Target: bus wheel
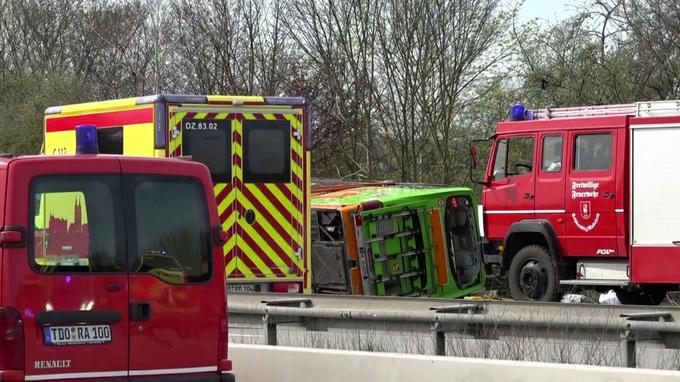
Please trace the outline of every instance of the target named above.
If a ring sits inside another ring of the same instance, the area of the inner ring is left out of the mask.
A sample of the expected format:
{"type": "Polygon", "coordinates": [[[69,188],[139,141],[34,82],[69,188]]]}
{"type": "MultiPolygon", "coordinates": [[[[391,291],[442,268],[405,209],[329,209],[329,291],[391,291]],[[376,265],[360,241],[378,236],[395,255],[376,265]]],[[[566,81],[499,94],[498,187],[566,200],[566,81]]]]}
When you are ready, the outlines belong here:
{"type": "Polygon", "coordinates": [[[508,276],[508,280],[511,294],[514,300],[535,301],[553,301],[556,297],[558,290],[558,278],[556,267],[550,254],[544,247],[536,245],[532,245],[523,248],[516,254],[511,263],[508,276]]]}

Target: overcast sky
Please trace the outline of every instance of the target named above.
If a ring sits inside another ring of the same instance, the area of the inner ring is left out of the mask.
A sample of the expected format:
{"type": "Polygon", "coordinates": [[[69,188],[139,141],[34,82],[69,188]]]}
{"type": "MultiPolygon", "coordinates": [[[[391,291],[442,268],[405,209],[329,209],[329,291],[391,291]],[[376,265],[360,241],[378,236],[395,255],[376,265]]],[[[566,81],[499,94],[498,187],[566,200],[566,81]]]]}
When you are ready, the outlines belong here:
{"type": "MultiPolygon", "coordinates": [[[[524,3],[519,15],[520,22],[525,22],[534,18],[538,18],[554,22],[554,21],[563,19],[574,13],[575,7],[579,5],[583,4],[584,0],[526,0],[524,3]]],[[[518,2],[519,0],[511,0],[511,2],[518,2]]]]}

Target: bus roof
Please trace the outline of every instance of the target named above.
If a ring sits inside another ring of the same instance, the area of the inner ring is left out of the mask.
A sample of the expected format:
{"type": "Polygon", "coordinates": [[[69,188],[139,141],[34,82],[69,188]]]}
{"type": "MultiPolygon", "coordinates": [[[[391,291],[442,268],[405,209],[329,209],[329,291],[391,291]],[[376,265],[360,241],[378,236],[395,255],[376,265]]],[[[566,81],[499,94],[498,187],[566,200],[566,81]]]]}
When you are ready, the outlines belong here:
{"type": "Polygon", "coordinates": [[[473,190],[463,187],[453,187],[422,185],[390,185],[386,186],[371,186],[359,187],[324,193],[318,193],[312,197],[312,208],[333,208],[351,205],[357,205],[365,201],[372,200],[377,200],[381,202],[386,206],[424,198],[455,194],[458,195],[471,195],[473,190]]]}

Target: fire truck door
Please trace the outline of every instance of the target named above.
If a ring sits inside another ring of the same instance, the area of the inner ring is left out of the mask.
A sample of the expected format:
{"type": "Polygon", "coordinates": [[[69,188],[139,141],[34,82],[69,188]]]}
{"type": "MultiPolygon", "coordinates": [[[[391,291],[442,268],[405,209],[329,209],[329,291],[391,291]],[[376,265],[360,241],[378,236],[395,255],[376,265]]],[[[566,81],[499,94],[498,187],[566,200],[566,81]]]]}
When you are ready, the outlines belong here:
{"type": "Polygon", "coordinates": [[[301,125],[299,117],[293,110],[258,110],[252,113],[244,112],[235,122],[235,130],[242,138],[241,153],[242,163],[241,178],[237,195],[237,202],[241,209],[238,220],[238,226],[241,231],[239,238],[240,257],[249,264],[252,272],[268,278],[298,279],[303,268],[302,255],[302,198],[301,125]]]}
{"type": "Polygon", "coordinates": [[[597,131],[579,132],[572,131],[569,135],[569,142],[570,162],[566,185],[566,221],[568,254],[575,256],[618,256],[616,237],[616,214],[615,210],[616,200],[616,136],[617,132],[614,128],[597,131]]]}
{"type": "Polygon", "coordinates": [[[555,230],[558,237],[563,238],[565,235],[565,179],[566,165],[564,160],[566,148],[564,135],[560,133],[551,132],[539,134],[539,138],[540,150],[539,155],[540,161],[536,164],[537,169],[535,201],[536,218],[547,220],[555,230]]]}
{"type": "Polygon", "coordinates": [[[494,147],[494,153],[491,171],[491,184],[483,190],[483,200],[487,222],[487,238],[492,239],[503,239],[512,223],[534,217],[534,187],[536,170],[534,164],[535,134],[526,134],[524,135],[502,136],[497,138],[494,147]]]}

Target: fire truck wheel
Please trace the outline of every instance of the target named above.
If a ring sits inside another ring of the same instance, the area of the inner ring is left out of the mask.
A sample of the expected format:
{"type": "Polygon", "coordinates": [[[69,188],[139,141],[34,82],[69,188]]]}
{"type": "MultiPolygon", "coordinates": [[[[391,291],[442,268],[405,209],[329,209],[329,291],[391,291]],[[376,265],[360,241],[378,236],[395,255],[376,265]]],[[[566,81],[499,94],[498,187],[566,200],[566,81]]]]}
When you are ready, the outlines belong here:
{"type": "Polygon", "coordinates": [[[537,245],[532,245],[523,248],[516,254],[511,263],[508,276],[510,291],[514,300],[535,301],[553,301],[556,297],[558,289],[558,279],[557,270],[551,255],[544,247],[537,245]]]}

